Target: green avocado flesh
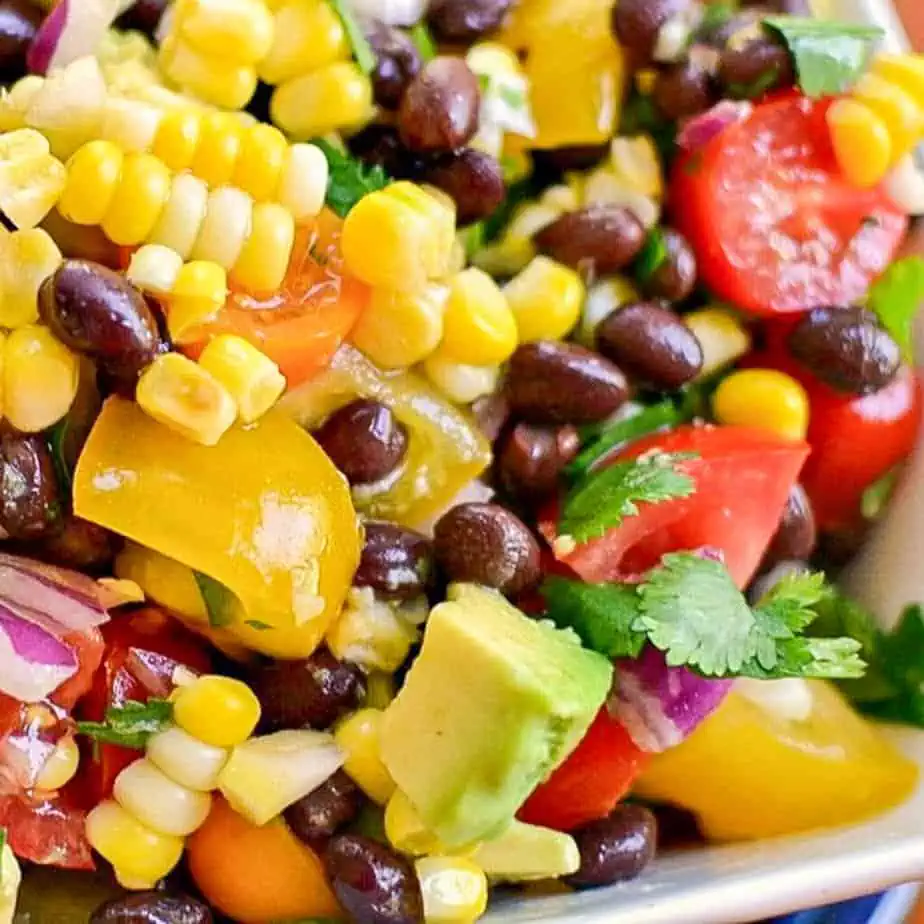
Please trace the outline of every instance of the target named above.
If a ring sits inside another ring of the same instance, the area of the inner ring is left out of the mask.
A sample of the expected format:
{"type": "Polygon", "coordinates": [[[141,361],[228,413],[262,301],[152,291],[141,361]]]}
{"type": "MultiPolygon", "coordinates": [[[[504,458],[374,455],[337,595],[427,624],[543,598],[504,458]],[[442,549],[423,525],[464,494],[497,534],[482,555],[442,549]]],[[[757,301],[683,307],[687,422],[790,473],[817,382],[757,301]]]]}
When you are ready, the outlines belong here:
{"type": "Polygon", "coordinates": [[[582,648],[575,636],[528,618],[496,592],[465,583],[450,588],[448,601],[436,607],[429,617],[422,647],[398,696],[385,712],[381,741],[382,758],[399,788],[406,794],[427,826],[448,849],[486,839],[502,832],[529,794],[567,757],[583,736],[610,689],[612,666],[606,658],[582,648]]]}

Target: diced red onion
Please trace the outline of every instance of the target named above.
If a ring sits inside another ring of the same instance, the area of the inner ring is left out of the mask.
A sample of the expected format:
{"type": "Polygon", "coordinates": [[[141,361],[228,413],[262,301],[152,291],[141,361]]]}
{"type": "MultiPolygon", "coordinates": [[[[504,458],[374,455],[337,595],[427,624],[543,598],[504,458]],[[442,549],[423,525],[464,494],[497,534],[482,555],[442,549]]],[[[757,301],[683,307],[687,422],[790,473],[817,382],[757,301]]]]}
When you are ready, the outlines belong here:
{"type": "Polygon", "coordinates": [[[77,659],[72,649],[46,628],[32,621],[4,603],[0,603],[0,691],[22,702],[33,702],[43,699],[77,672],[77,659]]]}
{"type": "Polygon", "coordinates": [[[120,13],[130,4],[124,0],[59,0],[40,27],[30,47],[27,57],[27,64],[31,73],[44,74],[53,69],[64,67],[79,58],[93,54],[108,29],[120,13]]]}
{"type": "Polygon", "coordinates": [[[614,688],[607,702],[608,712],[623,724],[638,747],[645,751],[657,753],[679,744],[711,713],[719,706],[731,688],[732,680],[703,678],[684,667],[671,667],[666,664],[663,653],[648,645],[637,660],[624,659],[617,661],[614,688]]]}
{"type": "Polygon", "coordinates": [[[745,119],[751,114],[754,105],[749,102],[724,100],[703,113],[688,120],[682,127],[677,137],[677,146],[689,152],[699,149],[729,126],[745,119]]]}

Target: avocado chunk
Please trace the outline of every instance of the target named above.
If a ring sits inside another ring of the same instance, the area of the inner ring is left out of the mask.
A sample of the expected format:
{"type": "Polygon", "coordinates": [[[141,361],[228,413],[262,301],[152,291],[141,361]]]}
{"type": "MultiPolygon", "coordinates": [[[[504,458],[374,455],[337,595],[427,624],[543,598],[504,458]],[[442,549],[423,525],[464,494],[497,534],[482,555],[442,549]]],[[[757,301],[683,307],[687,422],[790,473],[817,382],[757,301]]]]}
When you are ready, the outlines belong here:
{"type": "Polygon", "coordinates": [[[577,746],[609,691],[613,670],[609,660],[582,647],[574,634],[528,618],[496,592],[472,584],[451,585],[447,599],[430,614],[421,651],[409,671],[403,688],[384,714],[381,736],[381,755],[387,769],[418,812],[424,823],[448,849],[495,837],[506,828],[525,799],[577,746]]]}
{"type": "Polygon", "coordinates": [[[494,881],[515,882],[557,878],[575,873],[580,865],[580,853],[574,838],[567,834],[550,829],[521,822],[514,820],[503,833],[496,838],[481,845],[472,856],[472,861],[494,881]]]}

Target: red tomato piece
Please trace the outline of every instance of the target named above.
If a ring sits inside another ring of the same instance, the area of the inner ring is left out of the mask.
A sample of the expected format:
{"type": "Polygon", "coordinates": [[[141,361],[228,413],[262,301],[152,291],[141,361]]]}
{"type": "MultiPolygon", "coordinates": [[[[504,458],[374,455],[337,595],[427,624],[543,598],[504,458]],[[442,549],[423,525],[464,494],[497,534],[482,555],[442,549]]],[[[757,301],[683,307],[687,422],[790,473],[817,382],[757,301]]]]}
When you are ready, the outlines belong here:
{"type": "MultiPolygon", "coordinates": [[[[680,463],[680,467],[696,482],[693,495],[655,504],[640,504],[638,515],[625,518],[621,524],[601,537],[579,545],[574,551],[558,556],[585,581],[599,582],[624,579],[644,572],[657,564],[665,553],[709,547],[722,550],[727,568],[739,586],[744,587],[754,573],[778,525],[787,497],[809,452],[806,443],[787,441],[768,433],[743,427],[688,426],[640,440],[615,459],[633,458],[653,449],[673,453],[694,452],[695,457],[680,463]]],[[[542,533],[552,542],[556,535],[557,509],[548,511],[541,523],[542,533]]]]}
{"type": "Polygon", "coordinates": [[[688,237],[696,253],[701,281],[720,298],[760,315],[802,311],[822,305],[851,303],[865,294],[871,281],[888,267],[907,229],[907,219],[880,189],[859,189],[849,184],[838,169],[825,118],[831,100],[813,100],[787,94],[757,105],[749,118],[727,128],[699,150],[678,160],[671,180],[670,199],[675,224],[688,237]]]}
{"type": "Polygon", "coordinates": [[[581,742],[564,763],[555,770],[549,779],[535,790],[520,809],[518,816],[522,821],[568,832],[588,822],[608,816],[642,771],[650,756],[636,747],[625,728],[604,709],[600,711],[581,742]]]}

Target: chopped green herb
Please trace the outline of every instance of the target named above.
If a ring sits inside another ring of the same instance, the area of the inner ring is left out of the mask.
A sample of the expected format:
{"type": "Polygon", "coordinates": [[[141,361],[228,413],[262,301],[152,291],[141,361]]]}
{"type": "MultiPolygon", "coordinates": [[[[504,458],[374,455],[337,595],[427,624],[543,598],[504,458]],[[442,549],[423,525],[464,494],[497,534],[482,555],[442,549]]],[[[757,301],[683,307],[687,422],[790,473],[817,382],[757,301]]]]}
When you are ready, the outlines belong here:
{"type": "Polygon", "coordinates": [[[48,432],[48,443],[57,480],[63,496],[69,497],[72,493],[73,472],[66,455],[66,444],[70,423],[69,417],[65,416],[53,427],[48,432]]]}
{"type": "Polygon", "coordinates": [[[425,23],[422,21],[414,25],[409,32],[410,37],[420,54],[422,59],[425,63],[436,57],[437,53],[436,45],[425,23]]]}
{"type": "Polygon", "coordinates": [[[492,83],[491,75],[484,73],[480,73],[476,75],[480,93],[484,95],[491,91],[492,83]]]}
{"type": "Polygon", "coordinates": [[[204,573],[194,570],[193,575],[207,611],[210,626],[220,628],[228,625],[234,620],[234,609],[235,597],[224,585],[204,573]]]}
{"type": "Polygon", "coordinates": [[[700,24],[699,30],[702,34],[711,35],[727,24],[737,11],[737,5],[733,3],[721,2],[709,2],[704,5],[702,18],[700,24]]]}
{"type": "Polygon", "coordinates": [[[244,621],[246,625],[258,631],[265,631],[274,628],[271,624],[266,623],[259,620],[249,619],[244,621]]]}
{"type": "Polygon", "coordinates": [[[729,84],[728,89],[730,96],[735,99],[750,100],[756,99],[762,96],[769,90],[775,86],[780,74],[780,68],[776,66],[765,70],[754,80],[749,84],[733,83],[729,84]]]}
{"type": "Polygon", "coordinates": [[[868,298],[868,306],[877,316],[883,327],[888,331],[898,344],[906,361],[912,361],[912,326],[917,313],[924,303],[924,257],[910,256],[893,263],[881,278],[870,287],[868,298]]]}
{"type": "Polygon", "coordinates": [[[324,153],[329,165],[329,179],[326,200],[327,205],[341,218],[345,217],[357,202],[369,193],[385,188],[389,182],[389,178],[381,166],[368,166],[342,151],[325,139],[316,139],[314,142],[324,153]]]}
{"type": "Polygon", "coordinates": [[[651,136],[665,164],[670,164],[677,152],[675,141],[678,128],[677,123],[665,119],[658,111],[651,97],[635,90],[630,94],[623,108],[618,135],[632,135],[647,134],[651,136]]]}
{"type": "Polygon", "coordinates": [[[885,33],[879,28],[846,23],[791,16],[778,16],[764,19],[762,23],[780,37],[792,56],[801,89],[808,97],[842,94],[849,90],[865,68],[874,44],[885,33]]]}
{"type": "Polygon", "coordinates": [[[509,182],[519,176],[522,171],[522,166],[521,162],[516,156],[505,154],[500,157],[500,164],[505,182],[509,182]]]}
{"type": "Polygon", "coordinates": [[[874,521],[880,516],[889,502],[896,486],[900,470],[900,466],[890,470],[866,488],[861,497],[861,513],[866,520],[874,521]]]}
{"type": "Polygon", "coordinates": [[[485,225],[483,220],[469,225],[459,232],[459,236],[465,249],[466,257],[470,260],[485,244],[485,225]]]}
{"type": "Polygon", "coordinates": [[[678,463],[692,457],[687,454],[652,453],[630,461],[620,462],[592,474],[576,484],[567,495],[563,504],[559,525],[559,534],[581,542],[601,536],[608,530],[619,525],[625,517],[638,515],[638,503],[656,503],[692,494],[695,486],[692,478],[677,469],[678,463]]]}
{"type": "Polygon", "coordinates": [[[166,729],[172,721],[173,711],[172,703],[164,699],[153,698],[144,703],[132,700],[128,700],[121,705],[107,709],[104,722],[77,722],[78,733],[88,736],[96,742],[112,744],[136,750],[143,750],[150,736],[166,729]]]}
{"type": "Polygon", "coordinates": [[[364,74],[371,74],[377,65],[377,58],[366,37],[360,24],[354,15],[347,0],[328,0],[342,22],[356,62],[364,74]]]}
{"type": "Polygon", "coordinates": [[[498,86],[497,93],[498,97],[507,105],[515,109],[522,108],[526,102],[526,95],[523,89],[503,84],[498,86]]]}
{"type": "Polygon", "coordinates": [[[649,279],[664,263],[668,258],[668,251],[665,237],[662,230],[656,226],[649,231],[644,246],[636,259],[634,269],[636,277],[643,283],[649,279]]]}

